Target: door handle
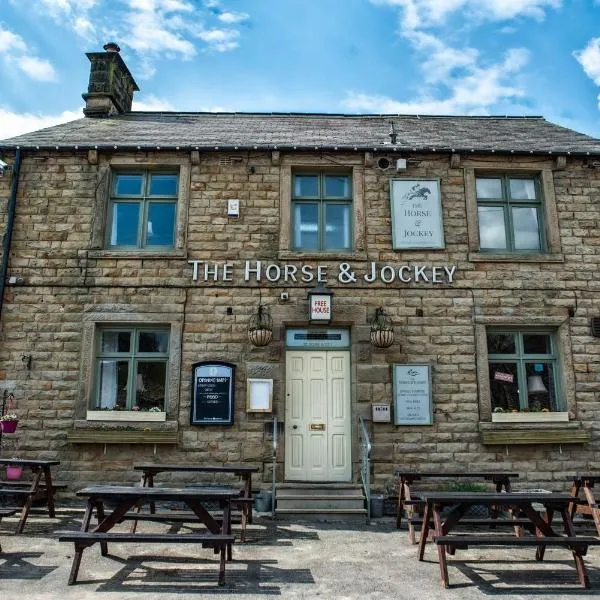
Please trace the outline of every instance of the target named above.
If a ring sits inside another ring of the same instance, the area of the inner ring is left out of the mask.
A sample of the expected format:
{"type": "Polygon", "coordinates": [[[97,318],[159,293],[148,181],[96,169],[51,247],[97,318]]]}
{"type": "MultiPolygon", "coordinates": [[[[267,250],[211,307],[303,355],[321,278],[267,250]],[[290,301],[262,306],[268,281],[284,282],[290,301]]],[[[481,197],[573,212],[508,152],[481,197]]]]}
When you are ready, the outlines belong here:
{"type": "Polygon", "coordinates": [[[297,425],[293,425],[293,427],[292,427],[294,430],[299,428],[298,427],[297,425]]]}

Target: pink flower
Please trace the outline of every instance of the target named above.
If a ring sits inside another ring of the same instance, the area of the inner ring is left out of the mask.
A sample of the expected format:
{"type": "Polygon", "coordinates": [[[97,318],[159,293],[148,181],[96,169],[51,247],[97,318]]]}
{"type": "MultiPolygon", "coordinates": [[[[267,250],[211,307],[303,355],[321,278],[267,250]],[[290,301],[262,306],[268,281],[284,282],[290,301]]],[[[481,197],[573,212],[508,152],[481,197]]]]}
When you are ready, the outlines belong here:
{"type": "Polygon", "coordinates": [[[139,411],[140,409],[141,408],[137,405],[134,405],[132,408],[133,411],[139,411]]]}

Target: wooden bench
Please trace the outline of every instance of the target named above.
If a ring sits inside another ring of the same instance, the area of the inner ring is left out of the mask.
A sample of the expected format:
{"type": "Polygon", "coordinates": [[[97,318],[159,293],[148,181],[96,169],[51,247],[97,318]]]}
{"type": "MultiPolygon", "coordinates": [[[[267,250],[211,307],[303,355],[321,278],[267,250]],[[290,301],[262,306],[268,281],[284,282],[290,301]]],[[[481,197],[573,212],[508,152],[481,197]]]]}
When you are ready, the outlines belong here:
{"type": "Polygon", "coordinates": [[[581,556],[586,556],[588,546],[593,545],[600,545],[600,538],[589,536],[561,536],[541,537],[529,536],[525,537],[482,535],[446,535],[434,537],[435,544],[462,549],[466,549],[470,546],[535,546],[539,547],[550,546],[555,546],[566,547],[581,556]]]}
{"type": "MultiPolygon", "coordinates": [[[[175,522],[179,523],[190,522],[197,522],[197,517],[194,513],[187,511],[172,511],[167,513],[163,512],[151,512],[147,513],[139,512],[129,513],[123,516],[121,520],[165,522],[175,522]]],[[[230,520],[232,524],[240,524],[240,541],[244,542],[246,538],[246,528],[248,521],[248,511],[242,508],[239,510],[232,510],[230,514],[230,520]]],[[[254,498],[240,498],[231,499],[230,503],[232,506],[252,504],[254,498]]],[[[211,509],[210,513],[217,522],[221,523],[223,516],[221,511],[212,511],[211,509]]]]}
{"type": "Polygon", "coordinates": [[[130,533],[71,531],[73,532],[57,532],[59,542],[74,542],[76,555],[79,560],[74,560],[69,577],[68,585],[73,585],[76,581],[80,564],[81,554],[84,549],[96,543],[101,543],[101,554],[105,557],[108,553],[107,542],[124,543],[128,542],[141,543],[190,543],[201,544],[203,548],[212,547],[216,553],[220,554],[218,586],[224,585],[225,581],[226,550],[234,542],[235,536],[231,535],[215,534],[208,533],[198,534],[130,533]]]}
{"type": "MultiPolygon", "coordinates": [[[[0,522],[4,516],[5,517],[6,517],[14,515],[18,510],[19,509],[9,508],[0,508],[0,522]]],[[[0,544],[0,552],[2,552],[2,548],[0,544]]]]}

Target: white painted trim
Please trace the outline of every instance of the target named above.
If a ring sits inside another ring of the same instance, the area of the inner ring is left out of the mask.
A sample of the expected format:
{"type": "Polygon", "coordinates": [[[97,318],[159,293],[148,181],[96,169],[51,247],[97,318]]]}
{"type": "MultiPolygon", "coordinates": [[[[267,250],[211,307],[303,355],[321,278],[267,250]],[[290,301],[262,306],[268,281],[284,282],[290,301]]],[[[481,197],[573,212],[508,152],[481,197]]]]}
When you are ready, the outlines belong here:
{"type": "Polygon", "coordinates": [[[492,422],[567,422],[569,418],[568,412],[507,412],[503,413],[492,413],[492,422]]]}
{"type": "Polygon", "coordinates": [[[86,417],[87,420],[100,421],[138,421],[136,422],[150,421],[154,422],[166,420],[166,412],[128,411],[98,410],[89,411],[88,409],[86,417]]]}

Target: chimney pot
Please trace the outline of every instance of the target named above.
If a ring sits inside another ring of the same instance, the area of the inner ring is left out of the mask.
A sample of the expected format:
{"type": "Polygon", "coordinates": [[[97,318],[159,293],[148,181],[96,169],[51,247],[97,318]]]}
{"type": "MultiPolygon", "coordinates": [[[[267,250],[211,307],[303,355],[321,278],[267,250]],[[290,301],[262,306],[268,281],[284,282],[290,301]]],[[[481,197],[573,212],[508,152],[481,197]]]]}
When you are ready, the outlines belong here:
{"type": "Polygon", "coordinates": [[[111,42],[109,42],[103,46],[103,49],[107,52],[114,52],[118,53],[120,52],[120,48],[117,43],[111,42]]]}

